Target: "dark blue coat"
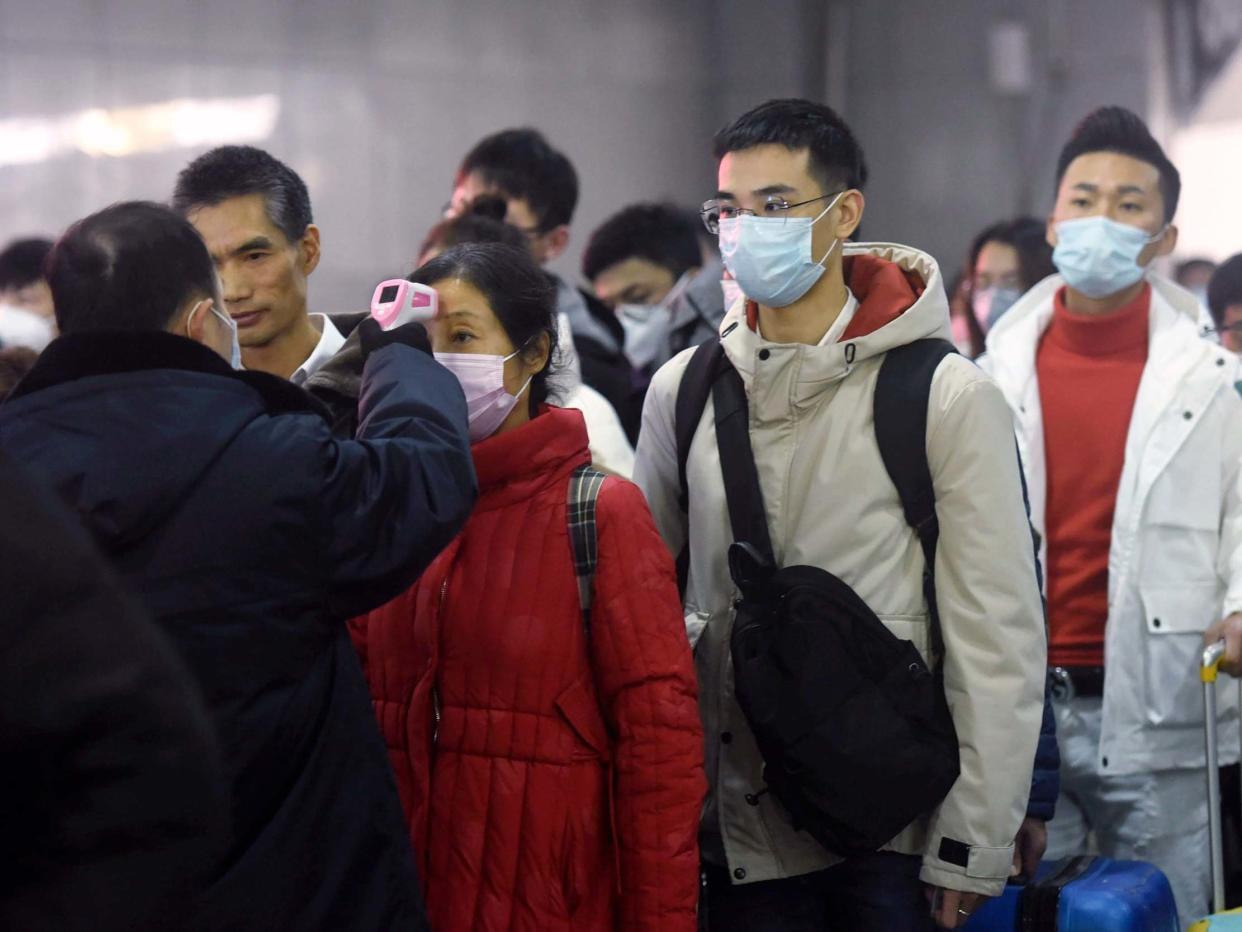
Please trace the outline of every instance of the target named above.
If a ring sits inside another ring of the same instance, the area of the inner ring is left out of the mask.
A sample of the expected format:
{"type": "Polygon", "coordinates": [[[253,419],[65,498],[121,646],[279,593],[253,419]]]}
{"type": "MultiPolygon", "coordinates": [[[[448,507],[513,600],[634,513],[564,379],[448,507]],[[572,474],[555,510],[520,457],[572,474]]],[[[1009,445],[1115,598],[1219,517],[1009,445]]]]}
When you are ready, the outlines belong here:
{"type": "Polygon", "coordinates": [[[1042,725],[1035,757],[1031,791],[1028,804],[1027,817],[1050,822],[1054,814],[1060,786],[1059,776],[1060,756],[1056,733],[1055,719],[1050,696],[1046,687],[1042,725]]]}
{"type": "Polygon", "coordinates": [[[465,522],[476,494],[463,395],[455,378],[425,354],[405,345],[384,346],[369,357],[363,374],[358,441],[337,440],[310,397],[285,381],[258,373],[234,373],[216,354],[189,340],[163,333],[98,333],[62,337],[53,343],[0,411],[0,448],[51,484],[79,517],[195,673],[217,730],[231,795],[232,845],[192,924],[201,929],[387,930],[421,928],[425,925],[404,821],[359,664],[346,633],[345,619],[379,606],[405,589],[465,522]]]}

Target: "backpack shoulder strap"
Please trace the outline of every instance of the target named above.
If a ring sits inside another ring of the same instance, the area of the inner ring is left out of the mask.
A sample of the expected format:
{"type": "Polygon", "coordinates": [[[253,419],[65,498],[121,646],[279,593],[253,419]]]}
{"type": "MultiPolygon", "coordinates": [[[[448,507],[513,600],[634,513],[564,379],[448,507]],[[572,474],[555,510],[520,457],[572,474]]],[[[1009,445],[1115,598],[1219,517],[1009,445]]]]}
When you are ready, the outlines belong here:
{"type": "Polygon", "coordinates": [[[770,567],[775,565],[763,496],[749,434],[748,402],[742,377],[730,364],[712,384],[712,392],[717,443],[733,541],[751,546],[759,557],[770,567]]]}
{"type": "MultiPolygon", "coordinates": [[[[722,342],[717,339],[702,343],[695,350],[680,381],[674,409],[674,422],[678,468],[678,502],[683,513],[688,514],[687,466],[690,448],[706,407],[713,383],[726,359],[722,342]]],[[[688,581],[690,548],[688,538],[676,560],[679,591],[684,601],[688,581]]]]}
{"type": "Polygon", "coordinates": [[[606,476],[587,463],[575,469],[570,479],[567,497],[567,522],[584,626],[589,638],[593,590],[593,582],[598,556],[596,513],[598,497],[606,476]]]}
{"type": "Polygon", "coordinates": [[[683,512],[688,510],[687,465],[690,447],[702,417],[715,380],[720,371],[721,363],[726,360],[723,344],[717,339],[699,345],[692,356],[679,384],[674,413],[678,465],[679,501],[683,512]]]}
{"type": "Polygon", "coordinates": [[[926,338],[888,351],[882,364],[875,389],[874,404],[875,433],[884,465],[899,495],[906,520],[918,535],[925,556],[924,589],[930,616],[932,649],[938,656],[944,652],[934,582],[935,556],[939,533],[935,496],[926,448],[929,395],[934,374],[945,357],[958,351],[946,340],[926,338]]]}

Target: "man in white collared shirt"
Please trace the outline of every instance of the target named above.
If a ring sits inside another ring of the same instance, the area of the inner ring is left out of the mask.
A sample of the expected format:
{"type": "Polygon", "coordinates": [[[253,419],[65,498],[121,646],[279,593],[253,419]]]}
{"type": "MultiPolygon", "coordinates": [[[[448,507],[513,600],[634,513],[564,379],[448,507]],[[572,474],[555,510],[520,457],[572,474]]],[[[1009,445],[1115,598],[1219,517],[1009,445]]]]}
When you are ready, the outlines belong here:
{"type": "Polygon", "coordinates": [[[321,331],[319,339],[310,355],[294,372],[290,378],[295,384],[303,385],[309,377],[342,348],[346,339],[328,315],[320,314],[309,314],[310,324],[321,331]]]}
{"type": "Polygon", "coordinates": [[[244,368],[268,372],[301,384],[340,349],[346,339],[326,315],[307,313],[307,279],[320,260],[320,234],[312,219],[309,196],[304,182],[294,171],[263,150],[246,146],[225,146],[214,149],[195,160],[179,174],[172,201],[173,208],[188,219],[204,239],[222,280],[224,304],[237,327],[244,368]]]}

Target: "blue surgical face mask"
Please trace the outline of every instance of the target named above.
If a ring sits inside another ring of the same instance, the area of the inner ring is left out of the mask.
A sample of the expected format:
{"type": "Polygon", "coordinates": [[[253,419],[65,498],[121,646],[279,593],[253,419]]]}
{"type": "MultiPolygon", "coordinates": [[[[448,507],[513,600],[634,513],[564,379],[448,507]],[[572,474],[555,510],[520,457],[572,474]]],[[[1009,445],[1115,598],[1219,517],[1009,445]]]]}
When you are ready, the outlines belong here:
{"type": "Polygon", "coordinates": [[[722,259],[743,293],[750,299],[768,307],[785,307],[799,300],[812,288],[825,271],[824,263],[840,240],[835,240],[824,255],[816,260],[812,254],[813,226],[833,208],[844,192],[840,192],[816,218],[794,217],[760,217],[749,214],[721,219],[719,223],[719,242],[722,259]]]}
{"type": "Polygon", "coordinates": [[[1053,254],[1053,262],[1069,286],[1089,298],[1102,298],[1122,291],[1138,282],[1144,275],[1144,269],[1137,260],[1144,248],[1162,236],[1164,228],[1152,237],[1140,228],[1115,221],[1103,216],[1094,216],[1063,221],[1056,224],[1057,242],[1053,254]]]}

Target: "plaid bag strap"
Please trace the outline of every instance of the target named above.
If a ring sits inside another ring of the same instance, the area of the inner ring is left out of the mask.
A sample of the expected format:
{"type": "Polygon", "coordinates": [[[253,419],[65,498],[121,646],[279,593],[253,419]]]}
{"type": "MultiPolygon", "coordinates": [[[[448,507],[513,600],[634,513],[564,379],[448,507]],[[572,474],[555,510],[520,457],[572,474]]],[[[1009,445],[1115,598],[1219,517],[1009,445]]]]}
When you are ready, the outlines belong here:
{"type": "Polygon", "coordinates": [[[596,514],[596,506],[600,490],[606,476],[587,464],[576,468],[570,479],[567,500],[567,519],[584,625],[589,637],[594,573],[598,557],[596,514]]]}

